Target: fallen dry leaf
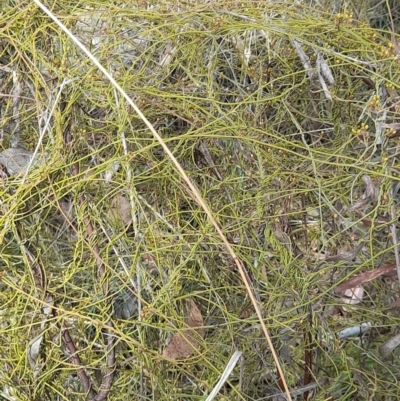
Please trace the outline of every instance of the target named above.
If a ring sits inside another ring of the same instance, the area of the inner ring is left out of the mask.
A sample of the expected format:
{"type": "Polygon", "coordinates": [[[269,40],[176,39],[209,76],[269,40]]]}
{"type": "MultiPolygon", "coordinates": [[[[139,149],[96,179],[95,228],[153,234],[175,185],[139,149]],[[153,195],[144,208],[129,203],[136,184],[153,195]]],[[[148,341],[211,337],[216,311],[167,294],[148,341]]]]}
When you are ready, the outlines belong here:
{"type": "MultiPolygon", "coordinates": [[[[0,164],[6,167],[7,170],[10,175],[17,174],[21,173],[29,164],[35,152],[21,148],[8,148],[1,152],[0,153],[0,164]]],[[[34,165],[39,166],[44,163],[44,158],[37,157],[34,162],[34,165]]]]}
{"type": "Polygon", "coordinates": [[[201,312],[193,300],[187,300],[186,307],[188,311],[188,317],[185,322],[183,331],[175,334],[163,352],[162,357],[169,359],[177,359],[190,357],[199,347],[199,343],[198,339],[204,337],[205,331],[203,327],[204,324],[201,312]]]}
{"type": "Polygon", "coordinates": [[[381,276],[395,268],[396,264],[389,264],[373,270],[362,273],[337,286],[335,289],[335,293],[341,293],[345,291],[359,286],[364,283],[372,280],[381,276]]]}
{"type": "Polygon", "coordinates": [[[114,221],[122,221],[124,226],[128,226],[132,221],[131,206],[129,202],[124,195],[118,194],[111,200],[110,207],[108,213],[109,217],[114,221]]]}
{"type": "Polygon", "coordinates": [[[361,197],[359,201],[349,207],[346,211],[346,213],[358,210],[362,208],[368,204],[370,202],[375,203],[379,195],[379,189],[378,185],[375,185],[372,180],[368,175],[364,175],[362,178],[365,184],[365,190],[361,197]]]}
{"type": "Polygon", "coordinates": [[[350,251],[339,253],[339,254],[326,257],[325,260],[330,262],[333,261],[340,261],[342,260],[347,261],[351,261],[356,258],[358,254],[365,244],[364,243],[360,243],[360,244],[350,251]]]}

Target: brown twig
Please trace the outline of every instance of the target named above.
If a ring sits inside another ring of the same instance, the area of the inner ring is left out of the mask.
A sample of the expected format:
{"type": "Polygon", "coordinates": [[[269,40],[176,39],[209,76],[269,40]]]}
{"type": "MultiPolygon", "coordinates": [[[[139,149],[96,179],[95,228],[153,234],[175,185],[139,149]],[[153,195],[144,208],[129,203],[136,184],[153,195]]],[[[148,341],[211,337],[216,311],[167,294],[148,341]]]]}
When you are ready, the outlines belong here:
{"type": "Polygon", "coordinates": [[[391,225],[391,229],[392,239],[394,247],[395,260],[398,279],[399,285],[400,283],[400,261],[399,246],[397,236],[397,232],[396,223],[397,217],[396,213],[395,206],[393,203],[390,210],[393,222],[391,225]]]}
{"type": "MultiPolygon", "coordinates": [[[[77,370],[77,374],[80,380],[84,390],[87,394],[89,400],[94,400],[96,396],[96,393],[92,387],[92,384],[90,378],[84,369],[83,364],[78,354],[74,343],[67,328],[63,328],[61,336],[64,344],[68,352],[67,355],[73,364],[78,367],[77,370]]],[[[56,316],[56,312],[53,308],[53,315],[56,316]]]]}
{"type": "MultiPolygon", "coordinates": [[[[306,386],[311,383],[312,375],[313,369],[312,371],[313,357],[313,341],[311,332],[312,322],[312,314],[313,312],[310,306],[309,317],[308,316],[309,321],[309,327],[304,328],[304,372],[303,385],[306,386]]],[[[304,400],[307,400],[309,396],[309,391],[305,391],[303,396],[304,400]]]]}
{"type": "MultiPolygon", "coordinates": [[[[100,387],[99,392],[93,401],[103,401],[107,399],[110,390],[113,382],[115,370],[116,370],[115,357],[114,337],[108,329],[104,334],[106,338],[107,343],[106,350],[107,354],[106,361],[106,371],[102,378],[100,387]]],[[[112,330],[112,323],[110,319],[107,324],[112,330]]]]}

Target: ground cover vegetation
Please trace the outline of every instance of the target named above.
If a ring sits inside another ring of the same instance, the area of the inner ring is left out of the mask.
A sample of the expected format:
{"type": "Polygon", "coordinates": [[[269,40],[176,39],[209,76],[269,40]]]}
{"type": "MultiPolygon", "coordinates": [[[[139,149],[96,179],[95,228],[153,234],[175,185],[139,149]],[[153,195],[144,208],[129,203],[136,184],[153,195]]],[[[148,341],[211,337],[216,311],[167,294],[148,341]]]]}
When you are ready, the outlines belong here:
{"type": "Polygon", "coordinates": [[[47,5],[53,13],[114,77],[162,138],[207,204],[237,258],[233,258],[198,199],[148,125],[116,88],[35,1],[3,0],[0,9],[0,167],[0,398],[14,400],[269,400],[287,399],[340,400],[394,400],[399,398],[399,293],[400,259],[398,249],[399,173],[400,43],[398,37],[400,8],[395,1],[274,1],[188,2],[172,1],[136,2],[60,0],[47,5]],[[212,393],[225,370],[226,376],[212,393]]]}

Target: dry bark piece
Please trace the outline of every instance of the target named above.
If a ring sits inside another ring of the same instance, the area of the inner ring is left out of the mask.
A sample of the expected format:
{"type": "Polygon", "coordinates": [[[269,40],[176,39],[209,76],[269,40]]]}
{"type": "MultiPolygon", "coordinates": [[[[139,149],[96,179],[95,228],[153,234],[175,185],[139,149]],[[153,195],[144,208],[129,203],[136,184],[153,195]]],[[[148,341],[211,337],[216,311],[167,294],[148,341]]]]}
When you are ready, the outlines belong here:
{"type": "Polygon", "coordinates": [[[198,339],[199,337],[203,338],[205,333],[203,326],[203,318],[201,312],[193,300],[187,300],[187,308],[189,312],[189,315],[184,325],[185,330],[180,333],[176,333],[172,338],[162,355],[164,358],[171,359],[177,359],[190,357],[199,347],[199,343],[198,339]]]}
{"type": "Polygon", "coordinates": [[[396,267],[396,264],[392,264],[386,265],[376,269],[362,273],[354,277],[339,285],[335,289],[335,293],[341,293],[345,291],[359,286],[364,283],[372,280],[379,277],[392,270],[396,267]]]}
{"type": "MultiPolygon", "coordinates": [[[[345,304],[354,305],[358,304],[362,301],[364,293],[364,290],[362,286],[358,286],[353,288],[345,290],[343,295],[344,295],[341,299],[341,301],[345,304]]],[[[343,305],[343,309],[346,313],[349,310],[344,306],[343,305]]]]}
{"type": "Polygon", "coordinates": [[[353,288],[345,290],[344,292],[344,296],[342,299],[343,302],[352,305],[358,304],[362,301],[364,293],[364,291],[363,287],[359,286],[353,288]]]}
{"type": "Polygon", "coordinates": [[[389,356],[394,349],[398,346],[400,345],[400,334],[397,334],[397,335],[391,338],[391,339],[387,341],[379,347],[379,350],[382,356],[385,357],[389,356]]]}

